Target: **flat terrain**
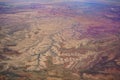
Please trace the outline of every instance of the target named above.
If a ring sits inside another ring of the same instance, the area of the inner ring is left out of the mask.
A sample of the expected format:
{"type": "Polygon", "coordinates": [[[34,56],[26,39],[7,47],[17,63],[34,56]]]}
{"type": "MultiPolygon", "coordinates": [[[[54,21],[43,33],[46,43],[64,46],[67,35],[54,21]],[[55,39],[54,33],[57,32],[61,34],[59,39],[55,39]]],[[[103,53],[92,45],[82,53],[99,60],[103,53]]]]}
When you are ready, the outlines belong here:
{"type": "Polygon", "coordinates": [[[68,2],[61,2],[41,4],[39,3],[19,4],[15,4],[4,2],[0,2],[0,80],[120,80],[120,22],[120,7],[117,2],[117,5],[111,3],[103,2],[105,3],[99,2],[84,2],[70,1],[68,2]]]}

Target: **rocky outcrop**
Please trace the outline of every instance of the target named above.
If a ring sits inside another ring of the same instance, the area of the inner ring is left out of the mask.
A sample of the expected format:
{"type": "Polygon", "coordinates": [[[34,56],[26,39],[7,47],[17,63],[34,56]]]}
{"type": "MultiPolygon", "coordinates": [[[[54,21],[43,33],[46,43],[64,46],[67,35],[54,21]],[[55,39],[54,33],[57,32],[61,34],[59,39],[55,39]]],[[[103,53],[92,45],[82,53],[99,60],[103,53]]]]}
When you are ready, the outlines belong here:
{"type": "MultiPolygon", "coordinates": [[[[97,80],[101,79],[108,80],[112,79],[115,80],[119,80],[120,68],[120,55],[119,51],[120,45],[120,37],[119,16],[118,16],[119,8],[118,6],[111,6],[92,3],[85,3],[86,5],[82,3],[75,3],[74,4],[68,3],[60,3],[44,5],[40,4],[36,4],[37,6],[33,9],[29,4],[27,8],[14,7],[14,9],[18,8],[17,10],[21,12],[11,14],[13,13],[5,14],[0,14],[0,21],[1,25],[0,30],[0,75],[4,76],[8,73],[7,77],[14,76],[15,79],[19,79],[21,77],[25,79],[29,79],[29,75],[31,80],[35,80],[35,77],[37,76],[37,79],[46,80],[79,80],[80,78],[84,80],[97,80]],[[49,62],[47,56],[52,57],[52,62],[49,62]],[[112,19],[117,17],[119,17],[114,21],[112,19]],[[93,7],[93,5],[96,6],[97,7],[93,7]],[[68,77],[68,75],[71,76],[72,77],[68,77]],[[26,74],[24,75],[21,74],[26,74]]],[[[36,5],[34,3],[33,7],[36,5]]],[[[1,79],[4,79],[2,76],[1,79]]]]}

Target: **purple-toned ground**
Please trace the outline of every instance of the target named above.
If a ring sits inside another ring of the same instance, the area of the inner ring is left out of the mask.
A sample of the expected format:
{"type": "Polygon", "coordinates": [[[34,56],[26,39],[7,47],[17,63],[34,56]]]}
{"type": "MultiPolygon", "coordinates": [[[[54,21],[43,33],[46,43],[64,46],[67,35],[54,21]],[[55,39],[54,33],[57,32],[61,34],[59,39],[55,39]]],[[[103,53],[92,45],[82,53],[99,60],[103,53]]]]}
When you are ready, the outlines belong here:
{"type": "Polygon", "coordinates": [[[0,80],[120,80],[120,8],[119,3],[113,3],[115,4],[104,2],[87,2],[71,1],[66,2],[46,3],[29,3],[29,4],[25,2],[20,4],[16,3],[0,2],[0,80]]]}

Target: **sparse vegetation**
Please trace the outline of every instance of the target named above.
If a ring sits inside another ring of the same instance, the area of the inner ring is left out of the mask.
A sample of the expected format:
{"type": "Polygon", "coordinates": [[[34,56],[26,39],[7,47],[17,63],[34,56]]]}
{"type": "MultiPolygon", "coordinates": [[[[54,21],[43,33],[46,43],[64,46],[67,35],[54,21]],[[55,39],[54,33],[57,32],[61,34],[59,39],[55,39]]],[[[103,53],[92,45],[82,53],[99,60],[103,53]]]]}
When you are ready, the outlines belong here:
{"type": "Polygon", "coordinates": [[[0,80],[120,80],[120,56],[119,52],[120,46],[120,16],[119,17],[120,6],[113,5],[109,5],[105,3],[87,2],[77,2],[75,1],[54,3],[50,4],[41,4],[31,3],[27,4],[23,2],[24,3],[5,3],[0,1],[0,59],[0,80]]]}

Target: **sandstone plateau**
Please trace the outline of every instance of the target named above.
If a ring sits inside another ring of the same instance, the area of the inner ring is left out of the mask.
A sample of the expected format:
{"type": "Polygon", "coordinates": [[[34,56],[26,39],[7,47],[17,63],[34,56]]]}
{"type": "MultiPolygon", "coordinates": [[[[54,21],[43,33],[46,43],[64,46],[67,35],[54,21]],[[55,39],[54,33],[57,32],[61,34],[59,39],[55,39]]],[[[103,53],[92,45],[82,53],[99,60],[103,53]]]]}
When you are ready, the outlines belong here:
{"type": "Polygon", "coordinates": [[[14,3],[7,2],[0,2],[0,80],[120,80],[120,7],[117,2],[117,5],[111,3],[93,2],[88,1],[84,2],[70,1],[65,2],[47,3],[22,3],[18,4],[14,3]]]}

